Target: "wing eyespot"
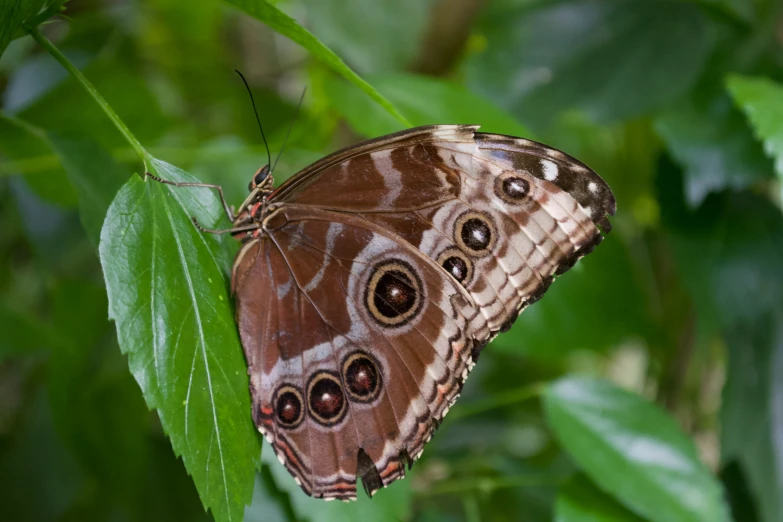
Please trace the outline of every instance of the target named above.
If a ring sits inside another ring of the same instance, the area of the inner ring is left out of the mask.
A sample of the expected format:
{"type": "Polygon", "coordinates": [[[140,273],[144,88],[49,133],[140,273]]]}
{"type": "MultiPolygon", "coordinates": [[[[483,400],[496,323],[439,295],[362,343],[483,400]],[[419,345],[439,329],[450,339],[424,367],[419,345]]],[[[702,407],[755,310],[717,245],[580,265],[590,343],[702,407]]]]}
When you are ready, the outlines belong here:
{"type": "Polygon", "coordinates": [[[512,172],[507,171],[503,174],[511,174],[509,175],[500,175],[496,177],[494,189],[495,195],[505,202],[512,205],[518,205],[525,201],[530,192],[530,184],[528,180],[516,175],[512,172]]]}
{"type": "Polygon", "coordinates": [[[397,327],[407,323],[419,314],[423,303],[422,294],[423,286],[420,278],[412,266],[406,262],[398,259],[392,259],[379,263],[374,267],[367,284],[365,295],[365,305],[373,319],[384,327],[397,327]]]}
{"type": "Polygon", "coordinates": [[[338,375],[330,371],[322,370],[314,373],[309,380],[307,388],[308,408],[310,415],[315,421],[324,426],[333,426],[339,423],[345,416],[348,407],[344,392],[338,375]]]}
{"type": "Polygon", "coordinates": [[[301,393],[298,388],[290,384],[282,384],[277,390],[274,395],[274,411],[276,419],[280,426],[287,429],[294,429],[300,425],[305,415],[305,408],[301,393]]]}
{"type": "Polygon", "coordinates": [[[462,251],[475,257],[483,257],[490,255],[497,242],[497,229],[493,222],[487,215],[472,211],[467,211],[462,214],[456,219],[454,227],[454,238],[457,245],[462,251]]]}
{"type": "Polygon", "coordinates": [[[453,277],[465,288],[472,280],[474,272],[474,263],[460,248],[451,247],[440,253],[437,258],[437,262],[453,277]]]}
{"type": "Polygon", "coordinates": [[[382,372],[377,361],[368,354],[362,351],[357,351],[346,356],[342,365],[343,380],[345,383],[347,393],[350,400],[362,403],[372,403],[379,397],[383,386],[383,381],[382,372]]]}

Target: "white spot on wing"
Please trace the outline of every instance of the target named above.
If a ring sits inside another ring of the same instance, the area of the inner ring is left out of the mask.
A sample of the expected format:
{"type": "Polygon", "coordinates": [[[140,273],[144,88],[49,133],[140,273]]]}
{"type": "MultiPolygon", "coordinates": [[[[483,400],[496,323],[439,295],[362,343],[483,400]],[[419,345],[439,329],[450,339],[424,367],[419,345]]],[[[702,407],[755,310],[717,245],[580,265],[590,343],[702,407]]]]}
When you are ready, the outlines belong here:
{"type": "Polygon", "coordinates": [[[386,193],[383,199],[383,203],[388,206],[392,206],[401,193],[403,187],[402,182],[402,174],[393,167],[391,157],[391,150],[374,152],[371,157],[376,167],[383,177],[386,188],[386,193]]]}
{"type": "Polygon", "coordinates": [[[598,190],[598,185],[594,182],[590,182],[588,185],[588,189],[591,193],[595,194],[598,190]]]}
{"type": "Polygon", "coordinates": [[[330,223],[327,233],[326,244],[323,261],[320,268],[316,274],[305,287],[305,291],[313,291],[321,281],[324,275],[326,269],[329,264],[329,254],[333,249],[336,238],[343,228],[341,224],[337,223],[330,223]]]}
{"type": "Polygon", "coordinates": [[[556,164],[550,160],[542,159],[540,163],[544,171],[544,178],[548,181],[555,181],[558,176],[558,168],[556,164]]]}

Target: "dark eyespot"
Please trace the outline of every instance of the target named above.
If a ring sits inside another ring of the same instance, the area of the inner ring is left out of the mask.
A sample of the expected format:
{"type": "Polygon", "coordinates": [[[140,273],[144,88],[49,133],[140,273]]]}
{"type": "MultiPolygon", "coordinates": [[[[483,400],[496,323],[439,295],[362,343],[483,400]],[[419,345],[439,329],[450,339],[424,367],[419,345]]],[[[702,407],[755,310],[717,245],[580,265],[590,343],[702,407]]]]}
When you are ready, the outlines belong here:
{"type": "Polygon", "coordinates": [[[297,388],[291,385],[282,385],[275,394],[275,400],[274,402],[277,419],[281,426],[290,429],[296,428],[301,422],[304,417],[304,407],[301,394],[297,388]]]}
{"type": "Polygon", "coordinates": [[[494,189],[495,195],[507,203],[514,205],[518,205],[525,200],[530,191],[530,183],[525,179],[512,171],[506,171],[496,178],[494,189]]]}
{"type": "Polygon", "coordinates": [[[419,278],[409,264],[400,260],[390,260],[376,266],[369,280],[365,297],[365,303],[372,316],[382,324],[386,326],[394,326],[403,324],[417,314],[421,306],[422,300],[420,295],[422,286],[419,278]]]}
{"type": "Polygon", "coordinates": [[[379,312],[386,317],[393,318],[403,314],[409,310],[415,305],[416,297],[416,291],[412,282],[405,272],[394,270],[390,270],[385,273],[378,279],[374,294],[374,303],[379,312]]]}
{"type": "Polygon", "coordinates": [[[446,259],[443,264],[444,268],[456,279],[461,282],[464,281],[467,276],[468,270],[468,266],[464,259],[454,256],[453,256],[446,259]]]}
{"type": "Polygon", "coordinates": [[[467,253],[480,256],[488,255],[496,241],[495,227],[487,216],[474,212],[467,212],[458,218],[455,224],[455,239],[459,247],[467,253]]]}
{"type": "Polygon", "coordinates": [[[359,402],[370,402],[377,398],[382,388],[382,376],[377,364],[370,356],[362,352],[357,351],[347,357],[343,364],[343,377],[350,398],[359,402]]]}
{"type": "Polygon", "coordinates": [[[473,273],[473,261],[462,251],[458,248],[452,247],[446,249],[437,256],[437,261],[453,277],[464,286],[468,285],[472,279],[473,273]]]}
{"type": "Polygon", "coordinates": [[[466,221],[461,228],[460,232],[463,243],[472,250],[479,251],[486,249],[490,243],[492,238],[492,233],[490,228],[485,221],[475,218],[473,218],[466,221]]]}
{"type": "Polygon", "coordinates": [[[506,195],[512,199],[520,199],[527,195],[530,187],[528,181],[519,177],[512,177],[504,179],[503,183],[503,190],[506,195]]]}
{"type": "Polygon", "coordinates": [[[330,372],[322,371],[315,374],[310,380],[308,387],[308,404],[311,415],[320,423],[327,426],[337,424],[343,417],[347,407],[344,394],[338,377],[330,372]]]}

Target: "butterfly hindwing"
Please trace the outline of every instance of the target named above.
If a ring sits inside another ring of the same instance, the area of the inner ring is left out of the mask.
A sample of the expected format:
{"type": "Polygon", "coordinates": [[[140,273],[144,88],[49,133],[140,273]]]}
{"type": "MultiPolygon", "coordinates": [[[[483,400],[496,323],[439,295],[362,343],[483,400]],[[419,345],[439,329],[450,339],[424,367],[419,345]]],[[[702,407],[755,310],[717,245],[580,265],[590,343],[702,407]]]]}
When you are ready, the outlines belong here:
{"type": "MultiPolygon", "coordinates": [[[[404,475],[405,466],[420,455],[423,447],[460,391],[466,366],[465,320],[457,306],[464,307],[465,297],[455,283],[436,265],[393,234],[360,219],[335,212],[290,205],[270,217],[267,236],[242,257],[246,264],[257,249],[254,266],[268,264],[266,289],[274,288],[263,307],[277,318],[260,321],[275,333],[266,335],[263,346],[255,341],[261,327],[243,332],[243,344],[255,351],[265,350],[279,354],[274,366],[262,366],[272,359],[248,357],[249,361],[263,361],[261,366],[250,366],[251,382],[258,422],[280,457],[308,494],[330,498],[354,498],[357,474],[370,493],[404,475]],[[291,395],[281,401],[281,390],[291,395]]],[[[238,315],[246,314],[245,302],[258,307],[257,297],[244,278],[253,280],[262,273],[239,276],[236,296],[238,315]]]]}

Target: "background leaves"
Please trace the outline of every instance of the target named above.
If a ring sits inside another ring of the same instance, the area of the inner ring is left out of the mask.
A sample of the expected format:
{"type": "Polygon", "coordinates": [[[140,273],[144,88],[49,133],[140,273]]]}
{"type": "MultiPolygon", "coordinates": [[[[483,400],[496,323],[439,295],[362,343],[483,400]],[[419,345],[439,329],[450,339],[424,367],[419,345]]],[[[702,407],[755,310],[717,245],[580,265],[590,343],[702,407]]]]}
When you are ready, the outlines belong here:
{"type": "Polygon", "coordinates": [[[467,64],[468,81],[471,86],[495,99],[517,116],[540,125],[548,123],[558,110],[579,108],[598,120],[611,121],[637,116],[662,107],[674,100],[695,83],[709,55],[712,41],[707,21],[700,10],[687,2],[647,0],[631,3],[621,0],[611,0],[599,2],[577,0],[527,9],[501,2],[497,8],[489,10],[480,26],[487,36],[487,49],[467,64]]]}
{"type": "Polygon", "coordinates": [[[716,480],[700,461],[692,443],[666,414],[633,395],[615,388],[604,382],[573,378],[555,382],[547,391],[544,400],[546,415],[555,433],[583,471],[604,489],[633,511],[653,521],[679,520],[684,522],[705,520],[724,521],[730,520],[721,489],[716,480]]]}

